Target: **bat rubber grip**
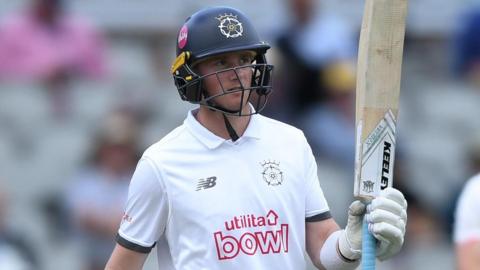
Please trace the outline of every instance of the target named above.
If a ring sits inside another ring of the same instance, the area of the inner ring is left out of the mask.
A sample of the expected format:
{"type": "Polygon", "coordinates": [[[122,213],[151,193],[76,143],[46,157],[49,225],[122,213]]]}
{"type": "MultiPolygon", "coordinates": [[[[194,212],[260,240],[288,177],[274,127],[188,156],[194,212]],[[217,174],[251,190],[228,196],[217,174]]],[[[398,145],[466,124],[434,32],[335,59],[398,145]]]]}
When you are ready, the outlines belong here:
{"type": "Polygon", "coordinates": [[[363,223],[362,234],[363,232],[362,239],[362,256],[361,269],[364,270],[375,270],[376,256],[375,252],[376,250],[376,240],[374,236],[369,232],[368,227],[368,223],[364,217],[363,223]]]}

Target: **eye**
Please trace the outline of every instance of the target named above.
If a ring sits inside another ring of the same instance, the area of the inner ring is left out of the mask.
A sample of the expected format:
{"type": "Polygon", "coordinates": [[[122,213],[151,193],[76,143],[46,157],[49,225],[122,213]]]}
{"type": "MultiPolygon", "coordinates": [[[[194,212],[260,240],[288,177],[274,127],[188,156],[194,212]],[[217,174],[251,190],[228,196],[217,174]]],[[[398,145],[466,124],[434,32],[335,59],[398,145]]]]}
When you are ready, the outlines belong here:
{"type": "Polygon", "coordinates": [[[226,61],[223,59],[219,59],[215,61],[214,64],[216,67],[225,67],[226,65],[226,61]]]}
{"type": "Polygon", "coordinates": [[[252,63],[253,59],[251,56],[242,56],[240,59],[240,64],[242,65],[246,65],[252,63]]]}

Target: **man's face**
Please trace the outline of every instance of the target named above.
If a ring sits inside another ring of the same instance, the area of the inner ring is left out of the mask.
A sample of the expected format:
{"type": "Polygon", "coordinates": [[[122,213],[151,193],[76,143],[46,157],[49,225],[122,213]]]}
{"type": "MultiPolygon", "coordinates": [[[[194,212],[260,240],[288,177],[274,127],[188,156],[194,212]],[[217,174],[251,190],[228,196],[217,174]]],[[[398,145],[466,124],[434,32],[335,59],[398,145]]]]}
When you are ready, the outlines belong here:
{"type": "Polygon", "coordinates": [[[242,107],[248,110],[247,104],[250,91],[241,91],[245,88],[251,88],[251,83],[253,70],[250,65],[254,58],[254,52],[248,51],[243,51],[239,52],[234,52],[212,57],[202,61],[194,67],[200,75],[206,76],[203,80],[203,86],[210,97],[217,95],[226,94],[212,99],[213,102],[229,110],[236,111],[240,110],[242,107]],[[221,71],[226,69],[226,71],[221,71]]]}
{"type": "Polygon", "coordinates": [[[54,20],[56,16],[60,13],[61,13],[62,7],[62,0],[33,0],[33,5],[34,11],[39,18],[48,21],[54,20]]]}

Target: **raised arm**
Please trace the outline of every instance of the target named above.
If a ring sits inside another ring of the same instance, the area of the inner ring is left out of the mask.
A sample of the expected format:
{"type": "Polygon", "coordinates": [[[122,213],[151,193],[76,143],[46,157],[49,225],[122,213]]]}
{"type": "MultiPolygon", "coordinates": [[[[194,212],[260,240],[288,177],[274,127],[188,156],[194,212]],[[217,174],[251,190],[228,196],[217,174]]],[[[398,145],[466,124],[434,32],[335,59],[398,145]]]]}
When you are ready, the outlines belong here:
{"type": "Polygon", "coordinates": [[[315,266],[319,269],[324,269],[320,259],[320,251],[325,242],[330,235],[334,232],[340,230],[339,227],[332,217],[326,220],[315,222],[306,222],[306,249],[307,253],[315,266]]]}

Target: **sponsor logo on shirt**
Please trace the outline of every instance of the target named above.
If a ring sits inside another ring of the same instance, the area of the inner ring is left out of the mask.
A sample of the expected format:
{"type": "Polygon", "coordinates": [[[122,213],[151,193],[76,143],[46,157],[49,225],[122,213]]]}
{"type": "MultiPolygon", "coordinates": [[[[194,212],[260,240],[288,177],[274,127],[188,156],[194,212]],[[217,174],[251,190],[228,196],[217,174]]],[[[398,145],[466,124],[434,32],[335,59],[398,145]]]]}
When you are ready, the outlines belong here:
{"type": "Polygon", "coordinates": [[[122,217],[122,220],[126,222],[131,223],[132,221],[132,217],[130,216],[125,212],[122,217]]]}
{"type": "Polygon", "coordinates": [[[212,188],[216,185],[217,176],[212,176],[205,179],[199,179],[196,189],[196,191],[212,188]]]}
{"type": "Polygon", "coordinates": [[[214,238],[216,246],[217,254],[219,260],[229,260],[243,254],[247,255],[281,253],[288,253],[288,236],[289,228],[288,224],[279,224],[278,219],[278,215],[275,211],[271,210],[264,216],[258,216],[251,214],[236,216],[232,219],[224,222],[225,231],[218,231],[214,233],[214,238]],[[242,234],[236,236],[231,233],[238,230],[242,230],[242,234]]]}

